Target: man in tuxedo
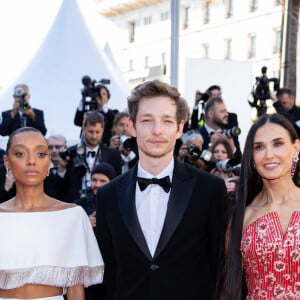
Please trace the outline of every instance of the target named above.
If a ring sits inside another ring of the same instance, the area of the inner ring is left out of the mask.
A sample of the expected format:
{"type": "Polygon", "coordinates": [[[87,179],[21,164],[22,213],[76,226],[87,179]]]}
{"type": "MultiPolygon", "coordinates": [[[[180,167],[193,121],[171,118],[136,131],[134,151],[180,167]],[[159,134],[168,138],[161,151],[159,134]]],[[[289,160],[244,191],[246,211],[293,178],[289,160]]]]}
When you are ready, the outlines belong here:
{"type": "Polygon", "coordinates": [[[212,299],[218,268],[223,246],[222,241],[225,228],[225,211],[227,200],[226,190],[223,180],[174,159],[173,154],[175,142],[181,135],[188,110],[187,103],[181,98],[177,89],[155,79],[137,86],[128,100],[131,133],[137,138],[139,157],[139,164],[101,188],[97,191],[96,213],[97,221],[96,234],[105,264],[104,283],[108,299],[121,300],[170,300],[212,299]]]}
{"type": "Polygon", "coordinates": [[[43,111],[31,107],[29,104],[30,95],[28,86],[24,84],[17,84],[14,89],[14,101],[12,110],[2,112],[2,118],[0,126],[0,135],[4,136],[8,136],[15,130],[21,127],[33,127],[41,131],[42,134],[45,135],[47,130],[44,121],[44,115],[43,111]]]}
{"type": "Polygon", "coordinates": [[[90,111],[85,113],[82,128],[82,138],[80,143],[72,146],[67,149],[67,152],[71,153],[67,167],[66,176],[67,180],[66,189],[66,196],[65,201],[72,202],[76,199],[80,198],[80,196],[85,194],[87,189],[91,187],[91,173],[96,166],[102,162],[105,162],[109,164],[114,168],[116,175],[121,174],[121,158],[120,154],[117,150],[108,148],[107,146],[102,143],[102,137],[104,129],[104,118],[102,114],[96,111],[90,111]]]}

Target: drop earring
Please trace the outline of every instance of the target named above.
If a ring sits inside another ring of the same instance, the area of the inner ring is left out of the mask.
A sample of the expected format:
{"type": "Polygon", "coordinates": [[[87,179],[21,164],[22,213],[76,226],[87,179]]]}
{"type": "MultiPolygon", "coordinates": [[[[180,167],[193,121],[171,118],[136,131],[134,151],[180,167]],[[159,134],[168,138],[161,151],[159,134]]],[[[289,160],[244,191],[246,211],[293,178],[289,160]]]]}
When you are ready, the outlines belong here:
{"type": "Polygon", "coordinates": [[[298,156],[296,157],[294,157],[292,161],[291,172],[291,177],[293,178],[294,175],[296,170],[297,165],[299,160],[298,156]]]}

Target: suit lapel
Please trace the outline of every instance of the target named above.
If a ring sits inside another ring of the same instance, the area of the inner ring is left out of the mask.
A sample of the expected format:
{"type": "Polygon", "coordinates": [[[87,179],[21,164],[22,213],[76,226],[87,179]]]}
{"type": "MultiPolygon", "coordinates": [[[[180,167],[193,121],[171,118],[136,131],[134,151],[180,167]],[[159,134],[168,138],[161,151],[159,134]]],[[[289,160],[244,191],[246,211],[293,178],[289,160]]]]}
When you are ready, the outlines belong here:
{"type": "Polygon", "coordinates": [[[191,177],[188,173],[184,165],[175,160],[174,171],[170,196],[169,199],[166,217],[160,238],[154,255],[154,260],[158,257],[169,241],[175,231],[181,220],[185,212],[187,206],[190,200],[195,183],[196,179],[191,177]]]}
{"type": "Polygon", "coordinates": [[[151,262],[152,257],[148,247],[139,222],[136,210],[135,201],[136,180],[137,172],[137,165],[128,171],[127,175],[121,183],[117,192],[118,194],[119,206],[122,217],[125,224],[132,237],[140,249],[151,262]]]}

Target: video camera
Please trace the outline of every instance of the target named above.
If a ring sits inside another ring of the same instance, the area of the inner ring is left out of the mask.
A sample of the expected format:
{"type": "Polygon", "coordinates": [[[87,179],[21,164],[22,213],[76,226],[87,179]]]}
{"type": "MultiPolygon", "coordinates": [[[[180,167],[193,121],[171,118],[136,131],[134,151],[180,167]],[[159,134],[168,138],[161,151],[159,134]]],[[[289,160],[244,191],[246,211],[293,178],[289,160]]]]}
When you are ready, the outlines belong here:
{"type": "Polygon", "coordinates": [[[16,88],[14,92],[14,96],[21,98],[20,102],[19,100],[20,107],[24,110],[25,110],[29,109],[29,105],[27,101],[25,100],[25,96],[27,95],[23,90],[23,89],[19,87],[17,88],[16,88]]]}
{"type": "Polygon", "coordinates": [[[262,76],[260,77],[256,77],[256,82],[252,90],[251,94],[253,97],[253,102],[248,101],[249,105],[256,108],[258,117],[266,113],[267,109],[266,104],[266,100],[270,99],[270,90],[269,86],[270,82],[274,82],[274,89],[276,92],[279,88],[279,86],[280,82],[278,78],[272,77],[274,78],[268,78],[266,74],[267,74],[267,67],[263,66],[261,70],[262,74],[262,76]]]}
{"type": "Polygon", "coordinates": [[[87,75],[82,78],[82,83],[84,87],[81,91],[82,97],[84,98],[83,107],[83,112],[97,110],[98,105],[96,99],[96,97],[100,97],[101,99],[101,95],[100,90],[102,85],[110,84],[110,80],[108,79],[102,79],[99,81],[93,80],[88,76],[87,75]],[[90,100],[85,99],[90,97],[90,100]]]}

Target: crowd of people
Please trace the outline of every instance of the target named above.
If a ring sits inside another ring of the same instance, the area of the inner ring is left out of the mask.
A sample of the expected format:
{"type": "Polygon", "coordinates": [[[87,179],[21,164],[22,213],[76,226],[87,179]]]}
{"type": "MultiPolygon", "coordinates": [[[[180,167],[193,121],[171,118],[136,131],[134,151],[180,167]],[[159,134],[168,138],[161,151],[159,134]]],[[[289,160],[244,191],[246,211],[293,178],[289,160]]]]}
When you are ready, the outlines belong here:
{"type": "Polygon", "coordinates": [[[192,113],[176,88],[155,79],[137,86],[128,99],[128,111],[121,112],[107,108],[111,92],[103,85],[97,86],[93,109],[86,110],[84,95],[75,111],[74,124],[81,127],[80,143],[69,146],[65,137],[59,134],[45,137],[47,131],[44,120],[44,112],[30,106],[28,85],[20,84],[15,87],[13,109],[2,113],[0,135],[9,136],[6,150],[1,152],[0,179],[0,216],[1,230],[0,261],[0,299],[63,299],[65,293],[68,299],[109,300],[156,299],[222,299],[226,300],[249,299],[300,299],[300,224],[299,153],[300,111],[290,90],[286,88],[279,89],[276,95],[270,93],[276,113],[263,115],[250,127],[243,152],[239,143],[239,128],[237,115],[227,111],[220,86],[213,85],[203,94],[197,91],[192,113]],[[204,111],[199,116],[199,105],[204,111]]]}

